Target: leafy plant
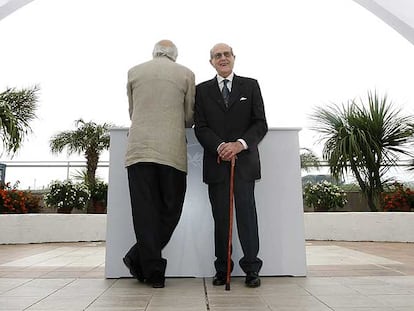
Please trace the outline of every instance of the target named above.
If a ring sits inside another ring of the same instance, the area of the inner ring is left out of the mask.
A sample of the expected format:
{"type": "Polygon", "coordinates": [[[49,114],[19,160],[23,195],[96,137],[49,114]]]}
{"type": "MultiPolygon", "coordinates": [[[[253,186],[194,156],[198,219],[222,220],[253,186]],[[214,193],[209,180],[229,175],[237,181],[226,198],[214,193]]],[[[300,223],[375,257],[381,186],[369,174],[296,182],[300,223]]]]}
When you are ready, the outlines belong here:
{"type": "Polygon", "coordinates": [[[24,89],[18,90],[14,88],[9,88],[0,94],[0,138],[3,144],[5,151],[10,154],[14,154],[21,146],[24,138],[31,131],[30,122],[36,118],[35,112],[37,109],[38,94],[39,88],[36,86],[29,89],[24,89]]]}
{"type": "Polygon", "coordinates": [[[87,184],[94,184],[96,180],[95,176],[101,152],[108,149],[110,144],[109,131],[110,125],[106,123],[101,125],[91,121],[89,122],[80,119],[75,121],[77,129],[72,131],[66,131],[59,133],[51,138],[50,143],[50,148],[53,153],[58,153],[62,152],[64,148],[67,148],[68,154],[77,153],[83,153],[86,159],[87,165],[87,184]]]}
{"type": "Polygon", "coordinates": [[[0,214],[10,214],[35,213],[39,212],[40,208],[40,198],[35,196],[29,191],[22,191],[17,189],[19,183],[17,182],[12,186],[8,183],[0,185],[0,214]]]}
{"type": "Polygon", "coordinates": [[[107,200],[108,184],[101,180],[95,177],[95,182],[91,184],[88,181],[87,170],[79,170],[71,176],[78,181],[85,184],[89,190],[91,194],[90,200],[88,203],[87,212],[90,213],[97,213],[97,212],[101,213],[106,212],[107,200]]]}
{"type": "Polygon", "coordinates": [[[71,212],[74,208],[81,209],[85,208],[90,198],[90,192],[86,185],[82,183],[74,183],[69,180],[64,181],[53,181],[49,186],[49,192],[44,196],[44,200],[47,205],[51,207],[56,207],[58,210],[58,212],[71,212]]]}
{"type": "Polygon", "coordinates": [[[332,175],[336,178],[343,176],[350,170],[353,174],[366,198],[371,211],[377,211],[379,203],[380,196],[383,191],[383,185],[387,182],[385,175],[398,159],[400,155],[410,155],[407,144],[412,141],[413,129],[411,125],[413,121],[413,116],[402,116],[400,109],[394,109],[393,105],[388,101],[386,96],[380,97],[376,93],[368,92],[367,104],[353,100],[349,101],[347,105],[322,107],[316,108],[311,118],[316,124],[313,128],[321,134],[320,141],[324,141],[323,157],[328,163],[332,175]]]}
{"type": "Polygon", "coordinates": [[[402,183],[395,182],[387,191],[382,194],[382,204],[384,211],[411,211],[414,207],[414,192],[409,187],[405,187],[402,183]]]}
{"type": "Polygon", "coordinates": [[[309,207],[313,208],[316,211],[331,210],[335,210],[339,208],[343,208],[347,202],[346,193],[342,189],[335,185],[327,181],[323,181],[315,184],[309,183],[305,184],[303,195],[305,204],[309,207]]]}
{"type": "Polygon", "coordinates": [[[101,201],[105,203],[106,205],[107,200],[108,184],[102,181],[98,180],[93,185],[89,186],[89,187],[91,194],[91,200],[96,201],[101,201]]]}

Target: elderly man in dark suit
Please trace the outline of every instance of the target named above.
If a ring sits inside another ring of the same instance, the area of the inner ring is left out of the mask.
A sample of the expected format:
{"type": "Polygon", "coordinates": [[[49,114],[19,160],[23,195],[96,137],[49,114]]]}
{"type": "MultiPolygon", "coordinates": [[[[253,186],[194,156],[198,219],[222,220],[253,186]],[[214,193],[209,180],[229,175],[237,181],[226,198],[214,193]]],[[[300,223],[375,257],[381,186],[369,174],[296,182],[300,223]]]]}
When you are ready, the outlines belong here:
{"type": "Polygon", "coordinates": [[[259,244],[258,227],[254,193],[255,181],[261,177],[258,144],[263,138],[268,130],[263,101],[259,85],[256,80],[235,75],[233,71],[235,56],[231,47],[223,43],[218,43],[210,50],[210,63],[217,70],[217,75],[212,79],[199,84],[196,88],[195,119],[195,134],[204,149],[203,168],[203,181],[208,184],[208,190],[215,226],[215,265],[216,273],[213,279],[213,285],[224,285],[226,281],[227,265],[227,248],[229,221],[229,214],[230,160],[236,156],[234,190],[234,197],[238,234],[244,255],[239,262],[241,268],[246,274],[245,284],[249,287],[256,287],[260,286],[259,272],[263,262],[258,258],[259,244]]]}

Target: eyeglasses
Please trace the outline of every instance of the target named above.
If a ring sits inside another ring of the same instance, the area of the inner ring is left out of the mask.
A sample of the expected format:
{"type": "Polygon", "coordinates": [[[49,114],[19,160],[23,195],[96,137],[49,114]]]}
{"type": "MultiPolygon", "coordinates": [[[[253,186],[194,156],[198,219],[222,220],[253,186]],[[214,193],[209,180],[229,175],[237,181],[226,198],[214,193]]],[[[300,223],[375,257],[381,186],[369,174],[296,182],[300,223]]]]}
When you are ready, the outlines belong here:
{"type": "Polygon", "coordinates": [[[229,57],[233,56],[231,52],[230,51],[226,51],[222,53],[220,53],[220,52],[213,55],[213,58],[217,60],[221,58],[223,55],[226,58],[231,58],[229,57]]]}

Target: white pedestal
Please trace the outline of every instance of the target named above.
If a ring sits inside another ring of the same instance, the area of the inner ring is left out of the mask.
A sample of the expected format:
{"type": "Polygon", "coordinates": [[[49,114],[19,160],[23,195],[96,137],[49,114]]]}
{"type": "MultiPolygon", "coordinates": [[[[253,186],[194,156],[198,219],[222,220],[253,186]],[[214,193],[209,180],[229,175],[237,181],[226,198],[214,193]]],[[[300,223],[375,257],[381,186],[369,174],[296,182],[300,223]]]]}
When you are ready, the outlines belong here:
{"type": "MultiPolygon", "coordinates": [[[[264,261],[260,274],[264,276],[279,276],[283,275],[298,276],[306,276],[306,264],[303,211],[298,132],[298,128],[285,128],[281,129],[271,129],[260,144],[262,171],[262,179],[256,183],[256,201],[258,217],[260,241],[259,257],[264,261]]],[[[202,149],[197,140],[192,129],[187,129],[188,149],[188,164],[187,191],[181,219],[169,243],[163,252],[163,257],[168,260],[166,276],[183,276],[206,277],[215,275],[214,265],[213,220],[206,186],[202,181],[202,149]]],[[[105,274],[107,278],[115,278],[131,276],[122,261],[124,255],[135,242],[126,170],[123,165],[127,141],[127,129],[111,129],[110,161],[109,174],[105,274]]],[[[235,224],[234,226],[233,241],[233,259],[235,263],[233,275],[245,275],[237,263],[242,255],[235,224]]]]}

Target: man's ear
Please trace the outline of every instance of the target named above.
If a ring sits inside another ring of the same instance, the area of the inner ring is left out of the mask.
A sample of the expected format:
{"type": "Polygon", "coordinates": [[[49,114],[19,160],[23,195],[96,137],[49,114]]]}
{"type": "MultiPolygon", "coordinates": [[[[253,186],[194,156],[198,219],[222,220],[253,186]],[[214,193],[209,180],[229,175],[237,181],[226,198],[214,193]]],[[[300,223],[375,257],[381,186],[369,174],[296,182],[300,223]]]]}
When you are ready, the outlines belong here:
{"type": "Polygon", "coordinates": [[[212,66],[214,67],[213,62],[212,64],[212,59],[209,60],[209,61],[212,66]]]}

